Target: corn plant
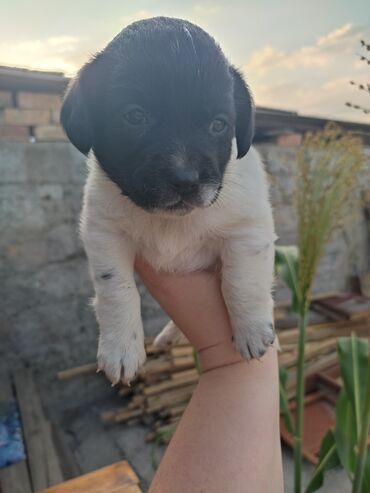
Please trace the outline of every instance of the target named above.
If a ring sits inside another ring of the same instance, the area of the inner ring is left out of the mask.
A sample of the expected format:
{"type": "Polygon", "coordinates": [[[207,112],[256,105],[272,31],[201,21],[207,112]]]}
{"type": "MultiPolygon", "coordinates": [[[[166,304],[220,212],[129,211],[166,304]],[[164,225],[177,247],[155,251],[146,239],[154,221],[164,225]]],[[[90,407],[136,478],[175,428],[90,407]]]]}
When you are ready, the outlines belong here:
{"type": "Polygon", "coordinates": [[[321,133],[307,134],[297,155],[297,171],[296,204],[298,223],[298,252],[293,250],[278,251],[276,258],[277,270],[291,289],[293,294],[292,306],[299,316],[299,332],[296,389],[296,417],[294,425],[287,411],[283,413],[286,421],[290,423],[294,438],[294,493],[302,493],[302,444],[304,409],[304,355],[308,314],[312,284],[316,273],[319,260],[332,232],[345,220],[349,205],[358,181],[358,175],[364,162],[364,156],[360,140],[350,134],[342,132],[335,124],[329,123],[321,133]]]}
{"type": "Polygon", "coordinates": [[[343,384],[343,388],[337,401],[336,408],[336,421],[334,430],[329,430],[323,440],[320,451],[319,460],[313,475],[304,493],[313,493],[321,487],[324,481],[324,473],[328,470],[337,466],[342,466],[346,471],[352,483],[352,493],[368,493],[370,489],[370,454],[368,448],[368,443],[370,419],[370,361],[369,344],[366,339],[359,339],[353,335],[349,338],[340,338],[338,342],[338,356],[343,384]]]}
{"type": "MultiPolygon", "coordinates": [[[[308,493],[312,493],[316,491],[323,485],[325,472],[339,466],[344,468],[353,484],[353,493],[368,493],[370,489],[370,453],[367,446],[370,421],[370,361],[369,344],[367,340],[355,338],[353,334],[350,338],[341,338],[338,342],[338,358],[340,363],[341,375],[344,385],[336,405],[336,422],[334,430],[329,430],[325,436],[320,447],[319,460],[312,477],[304,491],[308,493]]],[[[297,296],[298,260],[298,249],[293,246],[276,248],[275,267],[277,273],[285,282],[292,292],[292,311],[297,311],[296,300],[297,296]]],[[[294,431],[294,426],[286,393],[287,371],[280,366],[279,371],[280,380],[280,407],[287,431],[293,435],[294,431]]]]}

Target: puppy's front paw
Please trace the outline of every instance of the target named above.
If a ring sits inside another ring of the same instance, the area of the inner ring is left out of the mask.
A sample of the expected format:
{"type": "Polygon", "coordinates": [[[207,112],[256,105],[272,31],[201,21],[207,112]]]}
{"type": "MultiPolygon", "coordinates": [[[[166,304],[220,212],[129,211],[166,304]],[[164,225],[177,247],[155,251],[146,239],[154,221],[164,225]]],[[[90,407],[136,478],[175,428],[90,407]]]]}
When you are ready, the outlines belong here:
{"type": "Polygon", "coordinates": [[[113,385],[117,384],[122,378],[128,384],[134,379],[139,369],[145,364],[146,356],[143,338],[134,333],[132,333],[122,340],[122,334],[118,339],[102,334],[100,335],[97,360],[99,370],[104,371],[106,375],[113,385]]]}
{"type": "Polygon", "coordinates": [[[171,319],[162,330],[156,337],[154,341],[154,346],[161,348],[165,348],[180,341],[182,336],[181,332],[171,319]]]}
{"type": "Polygon", "coordinates": [[[234,329],[234,344],[237,351],[247,360],[255,358],[258,359],[262,357],[270,346],[275,342],[275,331],[273,323],[271,321],[259,320],[252,321],[248,319],[244,328],[240,328],[234,329]]]}

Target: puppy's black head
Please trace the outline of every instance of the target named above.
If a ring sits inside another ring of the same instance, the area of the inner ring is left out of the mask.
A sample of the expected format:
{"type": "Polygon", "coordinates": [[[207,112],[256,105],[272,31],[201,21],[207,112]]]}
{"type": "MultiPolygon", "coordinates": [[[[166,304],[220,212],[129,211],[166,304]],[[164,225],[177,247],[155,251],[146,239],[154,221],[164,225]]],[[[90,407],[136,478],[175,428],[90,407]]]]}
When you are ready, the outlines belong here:
{"type": "Polygon", "coordinates": [[[238,71],[230,66],[215,41],[200,28],[186,21],[161,17],[137,22],[127,27],[102,51],[83,67],[68,89],[61,112],[61,121],[71,142],[85,155],[92,148],[100,165],[106,173],[134,203],[147,210],[188,211],[195,207],[206,207],[216,200],[226,166],[230,158],[232,138],[236,137],[239,157],[245,156],[250,146],[253,134],[253,104],[247,87],[238,71]]]}

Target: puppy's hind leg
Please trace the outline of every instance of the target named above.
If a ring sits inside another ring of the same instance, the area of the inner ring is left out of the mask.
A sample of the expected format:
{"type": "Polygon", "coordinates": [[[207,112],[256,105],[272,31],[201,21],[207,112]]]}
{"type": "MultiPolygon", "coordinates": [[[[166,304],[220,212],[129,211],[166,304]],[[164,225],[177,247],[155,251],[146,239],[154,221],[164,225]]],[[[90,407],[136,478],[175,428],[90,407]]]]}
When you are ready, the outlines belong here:
{"type": "Polygon", "coordinates": [[[170,345],[181,341],[184,337],[180,330],[171,319],[157,336],[154,341],[155,346],[164,348],[170,345]]]}

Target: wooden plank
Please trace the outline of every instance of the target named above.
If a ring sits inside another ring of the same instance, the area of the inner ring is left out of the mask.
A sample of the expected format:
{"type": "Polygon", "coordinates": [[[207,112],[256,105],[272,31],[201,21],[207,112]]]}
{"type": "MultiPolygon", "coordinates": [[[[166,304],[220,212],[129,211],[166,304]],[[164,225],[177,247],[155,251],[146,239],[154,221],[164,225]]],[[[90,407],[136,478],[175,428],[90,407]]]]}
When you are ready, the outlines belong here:
{"type": "Polygon", "coordinates": [[[11,400],[15,398],[12,391],[11,381],[7,375],[4,375],[0,380],[0,401],[7,401],[11,400]]]}
{"type": "MultiPolygon", "coordinates": [[[[306,391],[312,391],[317,389],[317,373],[330,366],[338,361],[337,353],[336,351],[327,355],[321,356],[316,360],[311,363],[305,365],[305,387],[306,391]]],[[[296,374],[295,369],[292,374],[292,370],[288,371],[288,379],[286,387],[287,396],[289,400],[295,397],[296,385],[296,374]]]]}
{"type": "Polygon", "coordinates": [[[171,390],[180,388],[182,386],[186,386],[186,385],[195,383],[199,380],[199,376],[196,372],[195,375],[181,379],[164,381],[157,384],[152,385],[143,389],[143,394],[146,396],[151,396],[159,394],[163,392],[169,391],[171,390]]]}
{"type": "Polygon", "coordinates": [[[55,444],[58,455],[63,476],[64,480],[72,479],[81,475],[81,472],[76,462],[73,454],[68,444],[67,438],[63,430],[58,426],[52,423],[52,432],[53,440],[55,444]]]}
{"type": "Polygon", "coordinates": [[[26,461],[22,461],[18,463],[0,470],[0,477],[1,493],[32,493],[30,480],[28,471],[26,461]]]}
{"type": "MultiPolygon", "coordinates": [[[[361,275],[360,279],[361,291],[364,296],[370,297],[370,270],[362,275],[361,275]]],[[[370,205],[369,207],[369,213],[370,211],[370,205]]]]}
{"type": "MultiPolygon", "coordinates": [[[[122,489],[122,493],[142,493],[142,490],[138,487],[140,486],[134,485],[130,485],[126,487],[125,486],[123,490],[122,489]]],[[[115,492],[118,493],[120,492],[115,492]]]]}
{"type": "Polygon", "coordinates": [[[326,298],[315,303],[329,310],[340,315],[341,316],[351,320],[368,317],[370,316],[370,299],[355,293],[342,293],[340,295],[326,298]]]}
{"type": "Polygon", "coordinates": [[[324,316],[328,319],[332,321],[340,321],[344,319],[347,320],[348,318],[342,314],[335,311],[329,308],[324,305],[319,301],[317,302],[312,302],[311,306],[313,310],[320,314],[324,316]]]}
{"type": "Polygon", "coordinates": [[[128,410],[124,409],[115,411],[106,411],[101,413],[100,417],[103,423],[119,423],[128,421],[137,418],[142,417],[145,413],[141,408],[134,410],[128,410]]]}
{"type": "MultiPolygon", "coordinates": [[[[307,419],[304,425],[302,455],[313,464],[317,464],[318,460],[318,454],[319,446],[326,431],[334,425],[335,419],[335,406],[330,398],[320,391],[309,394],[305,397],[304,401],[305,413],[312,419],[307,419]]],[[[284,421],[281,416],[280,423],[280,432],[282,440],[292,447],[294,441],[292,436],[286,429],[284,421]]],[[[294,420],[296,405],[293,403],[289,405],[294,420]]]]}
{"type": "MultiPolygon", "coordinates": [[[[4,468],[0,470],[0,489],[2,493],[31,493],[31,485],[26,461],[23,460],[15,464],[4,468]]],[[[7,376],[3,376],[0,382],[0,401],[7,401],[15,398],[14,397],[10,380],[7,376]]]]}
{"type": "Polygon", "coordinates": [[[141,489],[137,486],[139,482],[138,478],[133,470],[127,461],[122,461],[109,466],[68,481],[56,486],[44,490],[39,493],[141,493],[141,489]]]}
{"type": "Polygon", "coordinates": [[[193,369],[185,370],[180,372],[174,373],[171,374],[171,380],[177,381],[192,377],[198,376],[199,378],[199,373],[197,369],[195,368],[191,368],[193,369]]]}
{"type": "Polygon", "coordinates": [[[44,418],[41,406],[33,380],[30,374],[25,371],[18,371],[14,376],[15,387],[20,410],[24,434],[33,490],[36,491],[49,487],[46,465],[47,460],[43,443],[43,424],[44,418]]]}
{"type": "MultiPolygon", "coordinates": [[[[336,352],[337,342],[337,338],[331,338],[320,342],[307,342],[305,350],[305,361],[307,362],[312,359],[321,355],[327,354],[332,352],[336,352]]],[[[287,352],[279,355],[279,364],[287,368],[295,366],[297,361],[298,354],[298,350],[287,352]]]]}
{"type": "Polygon", "coordinates": [[[52,431],[50,422],[45,421],[43,424],[43,441],[46,453],[46,458],[47,460],[46,465],[48,481],[48,486],[52,486],[56,484],[62,483],[64,480],[58,456],[56,450],[52,435],[52,431]]]}
{"type": "Polygon", "coordinates": [[[174,346],[170,351],[173,357],[180,357],[189,356],[193,357],[194,350],[192,346],[184,346],[180,347],[174,346]]]}
{"type": "Polygon", "coordinates": [[[60,380],[65,380],[84,375],[91,374],[97,371],[97,364],[95,363],[90,363],[84,365],[64,370],[58,372],[56,377],[60,380]]]}
{"type": "MultiPolygon", "coordinates": [[[[339,337],[348,335],[352,331],[356,333],[360,333],[368,331],[370,326],[370,319],[363,320],[349,321],[350,320],[333,321],[321,324],[309,326],[307,328],[307,341],[325,339],[329,337],[339,337]]],[[[296,327],[284,330],[278,331],[279,339],[282,346],[286,343],[297,343],[298,339],[299,331],[296,327]]]]}
{"type": "Polygon", "coordinates": [[[45,418],[42,409],[41,403],[31,372],[24,370],[20,370],[14,375],[14,379],[17,398],[19,405],[22,422],[32,486],[34,491],[38,491],[54,485],[62,480],[60,471],[58,468],[54,445],[52,441],[50,429],[46,424],[45,418]]]}

